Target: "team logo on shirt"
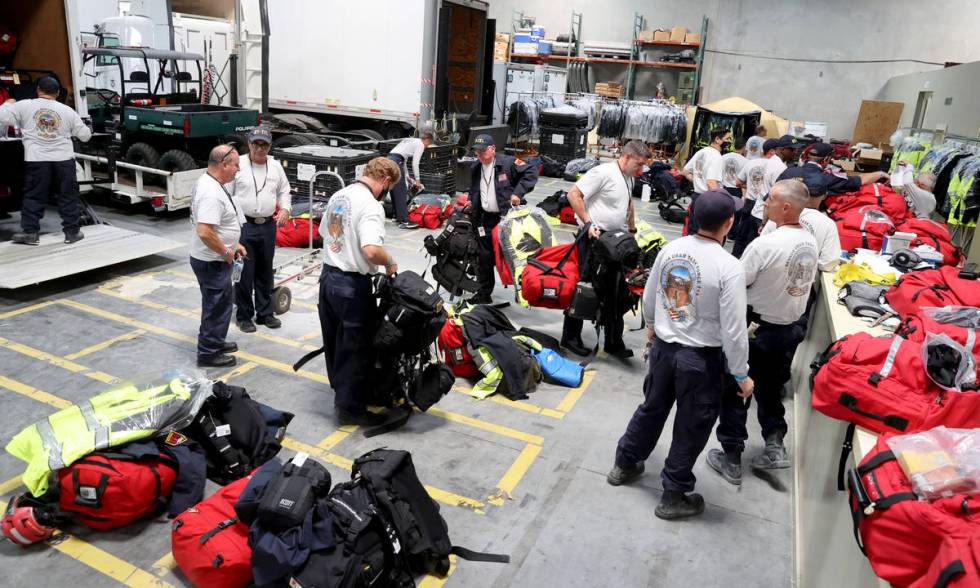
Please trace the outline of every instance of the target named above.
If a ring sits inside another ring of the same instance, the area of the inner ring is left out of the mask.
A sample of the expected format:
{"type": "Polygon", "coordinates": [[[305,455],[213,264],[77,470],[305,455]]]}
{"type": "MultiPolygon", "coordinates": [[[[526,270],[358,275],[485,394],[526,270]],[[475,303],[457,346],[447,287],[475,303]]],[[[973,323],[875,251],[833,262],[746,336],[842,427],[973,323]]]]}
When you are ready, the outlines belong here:
{"type": "Polygon", "coordinates": [[[344,245],[344,236],[346,231],[350,225],[350,202],[347,196],[343,195],[339,197],[335,195],[329,202],[329,209],[326,217],[327,227],[326,234],[324,238],[324,246],[328,247],[331,252],[336,253],[342,253],[344,245]]]}
{"type": "Polygon", "coordinates": [[[61,118],[54,110],[42,108],[36,111],[33,118],[38,134],[41,138],[48,139],[56,138],[58,129],[61,123],[61,118]]]}
{"type": "Polygon", "coordinates": [[[809,295],[810,289],[815,277],[817,266],[817,252],[809,243],[799,243],[793,250],[785,266],[788,277],[787,293],[792,296],[797,297],[809,295]]]}
{"type": "Polygon", "coordinates": [[[738,162],[733,158],[728,158],[725,164],[724,171],[724,177],[726,183],[734,185],[736,181],[736,177],[738,172],[738,162]]]}
{"type": "Polygon", "coordinates": [[[700,273],[696,264],[692,259],[686,256],[678,256],[667,260],[662,267],[659,279],[661,293],[660,300],[661,304],[671,320],[675,322],[688,323],[695,319],[694,299],[698,296],[700,289],[700,273]]]}
{"type": "Polygon", "coordinates": [[[748,175],[748,184],[751,192],[758,197],[760,195],[764,193],[764,185],[765,171],[763,166],[753,166],[748,175]]]}

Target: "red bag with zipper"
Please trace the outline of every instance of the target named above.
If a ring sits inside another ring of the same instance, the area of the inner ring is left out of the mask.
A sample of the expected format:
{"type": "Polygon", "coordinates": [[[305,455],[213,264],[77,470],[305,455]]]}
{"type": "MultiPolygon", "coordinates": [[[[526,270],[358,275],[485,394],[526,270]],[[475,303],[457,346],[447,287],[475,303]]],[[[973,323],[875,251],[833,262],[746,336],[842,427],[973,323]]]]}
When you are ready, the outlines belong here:
{"type": "Polygon", "coordinates": [[[871,206],[881,210],[896,224],[904,222],[908,215],[908,206],[903,196],[890,187],[879,183],[873,183],[861,187],[858,191],[828,196],[825,200],[828,216],[835,220],[841,220],[852,211],[867,206],[871,206]]]}
{"type": "Polygon", "coordinates": [[[564,309],[569,308],[575,289],[580,277],[577,240],[571,243],[544,248],[527,260],[527,264],[521,275],[521,291],[525,300],[533,307],[564,309]]]}
{"type": "Polygon", "coordinates": [[[444,362],[453,372],[457,377],[473,378],[478,377],[480,373],[467,347],[466,339],[462,328],[454,318],[448,318],[442,328],[438,338],[438,346],[443,357],[444,362]]]}
{"type": "Polygon", "coordinates": [[[936,269],[910,272],[902,276],[885,294],[886,302],[903,318],[915,314],[922,307],[969,306],[980,307],[980,280],[970,277],[960,277],[961,269],[949,265],[936,269]]]}
{"type": "Polygon", "coordinates": [[[841,219],[836,221],[841,249],[847,251],[859,248],[880,251],[885,237],[895,232],[894,223],[882,210],[871,206],[865,206],[858,209],[849,210],[841,219]]]}
{"type": "Polygon", "coordinates": [[[912,248],[922,245],[926,245],[934,248],[943,255],[943,265],[958,265],[963,257],[962,251],[952,243],[952,238],[946,225],[929,219],[921,218],[913,218],[903,223],[896,228],[897,232],[915,233],[918,237],[909,244],[912,248]]]}

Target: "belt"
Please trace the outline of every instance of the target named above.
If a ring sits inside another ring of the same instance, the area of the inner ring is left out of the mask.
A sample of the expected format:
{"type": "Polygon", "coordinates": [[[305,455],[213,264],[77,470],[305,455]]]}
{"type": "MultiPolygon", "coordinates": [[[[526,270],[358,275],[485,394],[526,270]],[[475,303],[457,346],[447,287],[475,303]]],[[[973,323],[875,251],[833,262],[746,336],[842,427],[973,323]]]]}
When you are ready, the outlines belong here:
{"type": "Polygon", "coordinates": [[[251,217],[246,215],[245,217],[247,222],[251,222],[251,223],[260,225],[272,220],[272,216],[262,217],[251,217]]]}
{"type": "Polygon", "coordinates": [[[324,263],[323,266],[323,270],[332,273],[338,273],[346,275],[352,277],[359,277],[367,279],[371,279],[371,276],[360,272],[343,270],[334,266],[324,263]]]}

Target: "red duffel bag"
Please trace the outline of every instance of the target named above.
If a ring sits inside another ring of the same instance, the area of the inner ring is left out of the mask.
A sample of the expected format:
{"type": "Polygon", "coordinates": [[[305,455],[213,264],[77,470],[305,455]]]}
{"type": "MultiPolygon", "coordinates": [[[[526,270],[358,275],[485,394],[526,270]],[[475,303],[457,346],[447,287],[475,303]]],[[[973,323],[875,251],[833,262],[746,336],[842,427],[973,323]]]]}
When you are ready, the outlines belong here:
{"type": "Polygon", "coordinates": [[[441,329],[438,339],[438,345],[445,364],[450,368],[457,377],[473,378],[478,377],[480,373],[467,347],[467,343],[462,327],[455,318],[449,317],[441,329]]]}
{"type": "Polygon", "coordinates": [[[848,211],[841,219],[836,222],[841,249],[847,251],[859,248],[880,251],[885,237],[895,232],[894,222],[881,210],[870,206],[866,206],[861,208],[848,211]]]}
{"type": "Polygon", "coordinates": [[[57,472],[59,487],[59,507],[62,512],[71,515],[74,520],[94,529],[107,530],[126,526],[142,518],[156,514],[169,503],[177,475],[178,464],[173,459],[161,452],[158,457],[136,457],[122,453],[101,451],[90,454],[57,472]]]}
{"type": "Polygon", "coordinates": [[[919,588],[980,586],[980,496],[956,495],[931,501],[920,501],[914,493],[911,483],[887,444],[886,437],[882,437],[857,467],[848,473],[847,484],[855,534],[859,546],[867,557],[876,575],[896,586],[919,588]]]}
{"type": "Polygon", "coordinates": [[[577,225],[577,218],[575,214],[574,209],[569,205],[564,205],[559,211],[559,219],[561,223],[573,225],[577,225]]]}
{"type": "Polygon", "coordinates": [[[921,342],[925,340],[927,333],[938,334],[944,334],[963,346],[973,346],[979,334],[976,329],[971,329],[949,323],[942,323],[931,319],[920,309],[917,313],[904,318],[897,329],[896,333],[912,341],[921,342]]]}
{"type": "Polygon", "coordinates": [[[883,211],[895,224],[904,222],[908,215],[908,206],[903,196],[890,187],[879,183],[863,185],[858,191],[828,196],[825,200],[828,216],[835,220],[842,220],[849,212],[869,205],[883,211]]]}
{"type": "Polygon", "coordinates": [[[252,477],[247,476],[227,485],[211,496],[179,515],[172,523],[172,554],[180,569],[192,584],[201,588],[240,588],[252,583],[251,550],[248,541],[249,527],[238,520],[234,505],[252,477]]]}
{"type": "MultiPolygon", "coordinates": [[[[832,418],[850,422],[877,433],[922,431],[941,425],[953,428],[980,428],[980,393],[975,390],[945,391],[930,379],[921,356],[922,343],[908,340],[898,335],[875,337],[863,331],[840,339],[814,360],[811,402],[813,408],[832,418]]],[[[976,340],[972,351],[977,355],[980,349],[976,340]]]]}
{"type": "Polygon", "coordinates": [[[959,277],[961,269],[951,266],[944,266],[938,269],[909,272],[902,276],[885,294],[886,302],[903,318],[915,314],[922,307],[967,306],[980,307],[980,280],[968,277],[959,277]]]}
{"type": "Polygon", "coordinates": [[[568,244],[544,248],[527,260],[527,265],[521,275],[521,293],[531,307],[565,309],[569,307],[580,276],[577,241],[568,244]]]}
{"type": "Polygon", "coordinates": [[[493,228],[491,233],[492,245],[495,257],[495,266],[502,286],[514,285],[514,280],[509,265],[503,253],[499,240],[499,234],[500,224],[493,228]]]}
{"type": "Polygon", "coordinates": [[[911,247],[926,245],[934,248],[943,255],[943,265],[958,265],[962,259],[962,251],[952,243],[952,238],[946,225],[929,219],[919,218],[913,218],[903,223],[896,228],[896,232],[905,232],[917,234],[917,238],[910,243],[911,247]]]}

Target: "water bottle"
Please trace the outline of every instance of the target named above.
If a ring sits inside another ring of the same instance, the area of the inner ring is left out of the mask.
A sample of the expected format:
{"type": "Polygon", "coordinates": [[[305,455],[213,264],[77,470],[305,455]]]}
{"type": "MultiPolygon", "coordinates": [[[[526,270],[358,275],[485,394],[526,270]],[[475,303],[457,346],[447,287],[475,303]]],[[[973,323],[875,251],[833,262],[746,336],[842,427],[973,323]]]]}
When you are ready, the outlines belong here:
{"type": "Polygon", "coordinates": [[[236,258],[233,263],[232,274],[231,279],[233,284],[237,284],[240,281],[244,263],[241,259],[236,258]]]}

